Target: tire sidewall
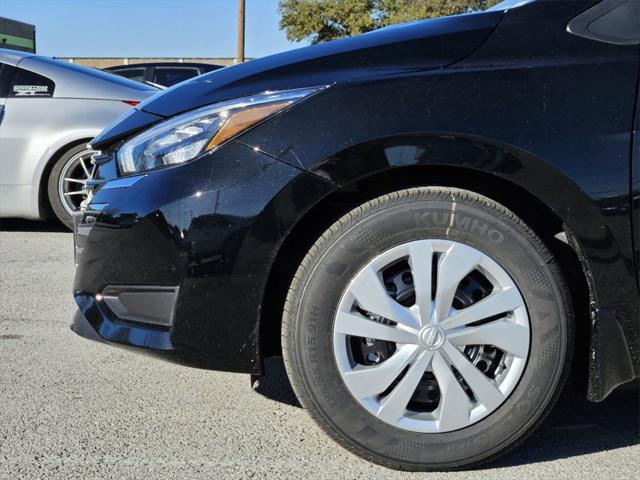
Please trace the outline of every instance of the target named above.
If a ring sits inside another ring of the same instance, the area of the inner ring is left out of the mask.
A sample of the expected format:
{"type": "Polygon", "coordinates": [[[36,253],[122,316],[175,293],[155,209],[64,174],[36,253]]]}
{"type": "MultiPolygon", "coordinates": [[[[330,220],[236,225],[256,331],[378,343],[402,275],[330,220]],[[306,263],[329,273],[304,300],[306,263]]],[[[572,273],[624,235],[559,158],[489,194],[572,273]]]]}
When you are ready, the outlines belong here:
{"type": "Polygon", "coordinates": [[[48,178],[47,187],[47,192],[50,205],[57,218],[69,229],[73,229],[73,216],[69,214],[65,208],[59,195],[58,185],[62,171],[66,165],[74,156],[83,151],[88,150],[86,143],[82,143],[68,149],[63,155],[61,155],[55,163],[48,178]]]}
{"type": "Polygon", "coordinates": [[[557,389],[567,360],[568,328],[563,296],[549,264],[550,256],[541,244],[532,242],[523,225],[480,205],[458,199],[424,198],[401,201],[381,203],[367,212],[353,215],[348,223],[335,227],[323,238],[324,248],[319,248],[312,257],[307,272],[294,293],[293,328],[289,331],[293,361],[311,408],[352,448],[364,451],[385,463],[449,466],[468,464],[493,455],[518,439],[541,416],[557,389]],[[444,239],[470,245],[495,260],[514,280],[526,303],[531,329],[530,354],[521,379],[506,401],[493,413],[469,427],[452,432],[428,434],[405,431],[381,421],[364,409],[348,391],[340,376],[333,351],[333,324],[337,306],[349,282],[362,267],[382,252],[400,244],[419,239],[444,239]]]}

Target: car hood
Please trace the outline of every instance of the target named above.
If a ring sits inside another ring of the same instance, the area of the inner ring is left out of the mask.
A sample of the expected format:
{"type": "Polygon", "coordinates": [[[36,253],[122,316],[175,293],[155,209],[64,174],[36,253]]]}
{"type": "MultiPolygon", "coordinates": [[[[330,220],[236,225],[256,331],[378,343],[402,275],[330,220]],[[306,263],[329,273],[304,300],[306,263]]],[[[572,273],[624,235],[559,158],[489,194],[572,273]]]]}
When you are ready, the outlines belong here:
{"type": "Polygon", "coordinates": [[[484,40],[499,21],[503,12],[483,12],[421,21],[389,27],[358,36],[298,49],[262,58],[209,73],[173,87],[152,100],[140,106],[143,111],[163,116],[170,116],[205,105],[228,99],[255,94],[267,90],[279,90],[329,84],[360,77],[380,76],[414,70],[441,68],[458,60],[469,54],[484,40]]]}
{"type": "MultiPolygon", "coordinates": [[[[273,91],[333,84],[353,80],[394,75],[415,71],[443,68],[464,58],[481,45],[502,18],[504,11],[498,10],[419,21],[392,26],[361,35],[298,49],[258,59],[212,72],[174,86],[140,104],[137,108],[138,116],[133,113],[127,117],[138,130],[142,123],[150,124],[157,120],[217,102],[251,95],[269,90],[273,91]]],[[[112,142],[133,131],[125,125],[116,124],[91,142],[97,148],[112,142]]]]}

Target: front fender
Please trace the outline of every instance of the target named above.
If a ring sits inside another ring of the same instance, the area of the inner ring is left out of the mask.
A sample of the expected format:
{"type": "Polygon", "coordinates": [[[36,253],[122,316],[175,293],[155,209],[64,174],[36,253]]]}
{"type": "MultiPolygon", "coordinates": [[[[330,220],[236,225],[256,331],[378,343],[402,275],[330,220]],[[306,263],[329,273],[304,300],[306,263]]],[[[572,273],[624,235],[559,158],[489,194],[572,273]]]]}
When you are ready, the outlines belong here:
{"type": "MultiPolygon", "coordinates": [[[[327,197],[368,179],[394,175],[401,171],[421,172],[419,178],[428,180],[431,174],[436,182],[442,182],[441,170],[453,176],[458,172],[483,183],[490,175],[500,180],[490,183],[515,186],[513,190],[527,192],[528,198],[534,197],[530,209],[544,204],[561,222],[557,234],[563,229],[581,264],[589,291],[590,317],[582,319],[590,321],[589,400],[602,400],[616,386],[634,378],[633,347],[637,332],[632,320],[638,315],[631,297],[623,298],[615,294],[620,290],[607,288],[617,275],[617,287],[624,287],[627,279],[620,272],[624,272],[623,247],[618,244],[615,231],[610,228],[603,212],[590,196],[557,168],[532,154],[494,141],[456,134],[433,133],[429,134],[387,137],[347,148],[328,157],[308,172],[327,186],[314,194],[305,207],[289,213],[298,215],[297,223],[310,210],[315,208],[327,197]]],[[[265,209],[270,219],[274,211],[281,212],[289,197],[288,193],[273,199],[273,208],[265,209]]],[[[297,190],[298,177],[288,188],[288,192],[297,190]]],[[[287,225],[293,228],[294,220],[288,217],[287,225]]],[[[488,187],[479,185],[478,190],[486,192],[488,187]]],[[[282,232],[281,243],[290,232],[282,232]]],[[[257,225],[266,220],[258,218],[257,225]]],[[[521,203],[523,199],[512,199],[521,203]]]]}
{"type": "Polygon", "coordinates": [[[33,172],[32,181],[32,185],[38,185],[47,165],[53,158],[57,158],[67,150],[73,146],[83,142],[88,142],[95,136],[100,133],[100,129],[88,129],[84,128],[71,131],[66,131],[47,147],[39,159],[33,172]]]}

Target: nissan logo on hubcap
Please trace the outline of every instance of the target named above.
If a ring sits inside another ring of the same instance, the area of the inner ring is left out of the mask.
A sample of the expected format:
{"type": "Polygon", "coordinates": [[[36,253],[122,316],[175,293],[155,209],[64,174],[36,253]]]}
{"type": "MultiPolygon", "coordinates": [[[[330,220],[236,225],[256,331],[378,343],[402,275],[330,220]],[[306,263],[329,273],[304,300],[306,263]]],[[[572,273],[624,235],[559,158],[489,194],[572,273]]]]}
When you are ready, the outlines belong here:
{"type": "Polygon", "coordinates": [[[419,340],[421,345],[425,348],[429,350],[436,350],[442,346],[446,338],[444,331],[439,327],[435,325],[428,325],[422,329],[419,333],[419,340]]]}

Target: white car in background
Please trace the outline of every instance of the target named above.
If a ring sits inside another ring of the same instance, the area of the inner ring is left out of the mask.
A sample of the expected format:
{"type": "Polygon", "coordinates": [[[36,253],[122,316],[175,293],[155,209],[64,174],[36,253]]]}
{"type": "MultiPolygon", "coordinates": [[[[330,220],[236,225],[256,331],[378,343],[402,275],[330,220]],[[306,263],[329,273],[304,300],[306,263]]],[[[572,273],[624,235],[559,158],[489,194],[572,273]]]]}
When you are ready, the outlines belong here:
{"type": "Polygon", "coordinates": [[[159,91],[150,86],[101,71],[24,52],[0,49],[0,217],[14,217],[37,220],[46,218],[51,211],[70,229],[73,224],[73,213],[84,198],[83,184],[91,172],[91,156],[94,152],[88,146],[89,141],[118,118],[140,102],[159,91]]]}

